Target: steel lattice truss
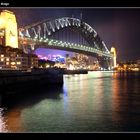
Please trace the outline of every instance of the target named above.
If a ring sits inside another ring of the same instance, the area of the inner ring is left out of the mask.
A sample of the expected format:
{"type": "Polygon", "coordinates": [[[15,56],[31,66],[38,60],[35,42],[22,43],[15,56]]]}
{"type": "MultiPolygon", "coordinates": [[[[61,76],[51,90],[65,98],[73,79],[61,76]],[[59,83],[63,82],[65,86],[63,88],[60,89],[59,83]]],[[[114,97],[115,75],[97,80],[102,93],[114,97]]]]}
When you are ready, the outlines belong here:
{"type": "Polygon", "coordinates": [[[84,22],[79,19],[75,18],[63,17],[64,18],[60,18],[52,20],[45,20],[19,29],[19,36],[20,44],[28,44],[34,47],[37,46],[42,45],[54,48],[67,50],[70,49],[74,51],[88,52],[90,53],[97,54],[104,57],[108,58],[112,58],[113,57],[109,50],[107,48],[105,44],[101,39],[97,33],[91,26],[84,22]],[[89,45],[90,46],[85,46],[83,45],[66,42],[59,40],[57,40],[51,39],[51,35],[64,28],[72,28],[78,31],[88,43],[89,45]]]}

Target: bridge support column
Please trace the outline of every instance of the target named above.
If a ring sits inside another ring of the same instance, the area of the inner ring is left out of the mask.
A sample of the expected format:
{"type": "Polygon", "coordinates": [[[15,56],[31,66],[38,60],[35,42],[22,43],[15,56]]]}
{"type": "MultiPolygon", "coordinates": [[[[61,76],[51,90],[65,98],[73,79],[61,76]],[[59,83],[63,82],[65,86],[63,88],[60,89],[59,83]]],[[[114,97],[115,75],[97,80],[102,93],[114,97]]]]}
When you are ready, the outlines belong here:
{"type": "Polygon", "coordinates": [[[113,54],[112,65],[113,69],[114,68],[117,66],[116,61],[116,49],[113,47],[112,47],[110,52],[113,54]]]}
{"type": "Polygon", "coordinates": [[[13,12],[11,12],[7,10],[3,10],[0,15],[0,29],[4,29],[5,44],[3,45],[8,46],[10,46],[14,48],[18,48],[18,36],[17,25],[16,18],[13,12]]]}

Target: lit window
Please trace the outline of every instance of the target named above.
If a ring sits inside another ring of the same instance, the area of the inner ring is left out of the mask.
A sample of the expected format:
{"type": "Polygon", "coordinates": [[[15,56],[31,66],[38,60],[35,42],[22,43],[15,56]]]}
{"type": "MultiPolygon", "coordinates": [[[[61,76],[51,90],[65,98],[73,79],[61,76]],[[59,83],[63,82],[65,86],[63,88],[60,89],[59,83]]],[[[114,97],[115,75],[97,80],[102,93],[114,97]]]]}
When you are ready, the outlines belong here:
{"type": "Polygon", "coordinates": [[[21,63],[22,62],[17,62],[17,65],[20,65],[21,63]]]}
{"type": "Polygon", "coordinates": [[[6,62],[6,65],[9,65],[9,62],[6,62]]]}
{"type": "Polygon", "coordinates": [[[9,61],[9,58],[6,58],[6,61],[9,61]]]}
{"type": "Polygon", "coordinates": [[[1,57],[4,57],[3,53],[2,55],[1,53],[1,57]]]}
{"type": "Polygon", "coordinates": [[[4,58],[1,58],[1,61],[4,61],[4,58]]]}
{"type": "Polygon", "coordinates": [[[15,62],[11,62],[11,65],[15,65],[15,62]]]}

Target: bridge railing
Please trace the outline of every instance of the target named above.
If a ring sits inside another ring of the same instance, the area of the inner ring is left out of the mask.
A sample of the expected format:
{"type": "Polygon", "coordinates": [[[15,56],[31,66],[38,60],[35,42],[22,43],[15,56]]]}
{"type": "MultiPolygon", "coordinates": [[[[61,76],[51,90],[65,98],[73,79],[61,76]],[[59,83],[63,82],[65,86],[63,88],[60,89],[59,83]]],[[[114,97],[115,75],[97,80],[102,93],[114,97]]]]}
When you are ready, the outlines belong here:
{"type": "Polygon", "coordinates": [[[102,51],[89,46],[82,45],[74,43],[66,42],[53,39],[47,39],[49,38],[43,39],[44,38],[37,39],[33,38],[35,39],[29,38],[24,39],[26,38],[20,38],[21,42],[22,40],[26,40],[26,44],[28,41],[28,44],[42,44],[42,43],[51,47],[52,46],[64,48],[74,49],[76,50],[80,50],[92,53],[95,53],[101,56],[110,57],[108,58],[113,58],[113,55],[109,52],[104,52],[102,51]]]}

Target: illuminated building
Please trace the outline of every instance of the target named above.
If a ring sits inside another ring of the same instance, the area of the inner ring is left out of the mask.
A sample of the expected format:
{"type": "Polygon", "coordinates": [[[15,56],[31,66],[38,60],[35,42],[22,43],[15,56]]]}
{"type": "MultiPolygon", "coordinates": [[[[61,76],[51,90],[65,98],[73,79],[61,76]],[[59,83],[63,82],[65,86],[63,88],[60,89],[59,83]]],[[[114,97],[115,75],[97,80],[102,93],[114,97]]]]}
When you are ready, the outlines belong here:
{"type": "Polygon", "coordinates": [[[71,57],[70,58],[68,54],[66,57],[66,61],[65,59],[66,67],[68,69],[83,69],[94,70],[98,70],[99,68],[99,63],[97,59],[91,56],[83,55],[85,54],[73,53],[75,54],[71,57]]]}
{"type": "Polygon", "coordinates": [[[17,25],[16,18],[14,14],[12,14],[14,13],[7,10],[3,10],[0,15],[0,33],[1,41],[0,43],[5,46],[11,46],[13,48],[18,48],[18,40],[17,25]]]}
{"type": "Polygon", "coordinates": [[[16,62],[16,64],[15,64],[17,69],[21,70],[25,69],[25,71],[28,67],[28,56],[26,54],[22,53],[23,54],[17,54],[16,59],[15,63],[16,62]]]}
{"type": "Polygon", "coordinates": [[[45,55],[44,56],[39,54],[38,55],[39,59],[46,60],[51,60],[51,61],[64,63],[65,62],[65,58],[63,56],[59,55],[51,55],[53,54],[45,55]]]}
{"type": "Polygon", "coordinates": [[[36,67],[37,69],[38,65],[38,59],[37,55],[33,54],[28,54],[28,66],[31,68],[35,68],[36,67]]]}
{"type": "Polygon", "coordinates": [[[10,46],[5,47],[1,45],[0,48],[0,69],[7,70],[25,70],[29,68],[38,67],[38,58],[37,56],[32,54],[30,55],[26,54],[21,50],[17,48],[13,48],[9,47],[10,46]]]}
{"type": "Polygon", "coordinates": [[[138,60],[136,61],[131,61],[123,62],[119,63],[119,65],[117,69],[119,71],[140,71],[140,62],[139,64],[140,61],[138,60]]]}

